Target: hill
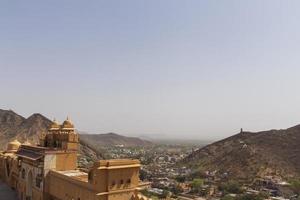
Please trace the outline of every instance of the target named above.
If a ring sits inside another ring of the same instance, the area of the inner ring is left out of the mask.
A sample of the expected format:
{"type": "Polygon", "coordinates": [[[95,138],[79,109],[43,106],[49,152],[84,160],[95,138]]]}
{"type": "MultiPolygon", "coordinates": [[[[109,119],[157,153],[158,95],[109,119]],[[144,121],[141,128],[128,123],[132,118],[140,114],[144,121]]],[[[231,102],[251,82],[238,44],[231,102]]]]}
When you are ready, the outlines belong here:
{"type": "MultiPolygon", "coordinates": [[[[47,118],[40,114],[34,114],[27,118],[21,116],[11,110],[4,110],[0,109],[0,150],[4,150],[6,148],[6,144],[10,141],[16,138],[21,142],[27,141],[33,144],[37,144],[40,134],[47,131],[52,122],[47,118]]],[[[80,167],[84,167],[90,162],[103,158],[102,153],[93,148],[88,144],[80,140],[79,151],[80,155],[79,156],[79,163],[80,167]]]]}
{"type": "Polygon", "coordinates": [[[94,145],[109,146],[121,145],[127,147],[144,146],[148,146],[152,144],[151,142],[134,137],[127,137],[113,133],[108,133],[106,134],[81,134],[80,136],[81,140],[85,141],[90,144],[94,145]]]}
{"type": "Polygon", "coordinates": [[[250,181],[258,177],[273,176],[281,177],[286,179],[296,177],[300,177],[300,125],[283,130],[274,130],[258,132],[254,133],[250,132],[243,132],[204,147],[192,153],[184,159],[182,163],[188,163],[187,166],[197,171],[207,170],[212,171],[216,170],[219,175],[227,173],[230,178],[248,181],[250,181]]]}
{"type": "MultiPolygon", "coordinates": [[[[33,144],[38,144],[39,135],[44,132],[45,134],[47,131],[49,126],[51,125],[52,121],[40,114],[34,114],[27,118],[19,115],[11,110],[4,110],[0,109],[0,150],[4,150],[8,142],[16,138],[21,142],[28,141],[33,144]]],[[[150,142],[142,140],[138,138],[131,137],[127,137],[112,133],[106,134],[99,134],[95,135],[91,134],[80,134],[80,138],[79,163],[81,167],[85,166],[94,161],[104,158],[104,154],[102,149],[98,146],[112,146],[116,145],[133,146],[143,146],[151,144],[150,142]]]]}
{"type": "Polygon", "coordinates": [[[0,149],[4,149],[7,142],[13,139],[14,138],[16,138],[22,142],[26,141],[27,140],[33,143],[37,143],[38,141],[38,133],[46,132],[48,127],[50,126],[51,122],[50,120],[40,114],[34,114],[27,118],[25,118],[17,114],[11,110],[1,110],[0,108],[0,149]]]}

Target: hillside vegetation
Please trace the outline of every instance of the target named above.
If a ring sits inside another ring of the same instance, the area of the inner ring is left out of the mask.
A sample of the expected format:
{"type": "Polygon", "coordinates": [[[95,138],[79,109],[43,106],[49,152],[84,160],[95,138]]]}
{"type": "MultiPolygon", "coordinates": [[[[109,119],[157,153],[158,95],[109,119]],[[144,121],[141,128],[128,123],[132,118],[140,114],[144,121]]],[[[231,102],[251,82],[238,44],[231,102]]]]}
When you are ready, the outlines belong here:
{"type": "Polygon", "coordinates": [[[276,176],[288,179],[296,177],[300,177],[300,125],[283,130],[273,130],[253,133],[251,132],[242,132],[238,134],[220,141],[213,143],[192,153],[184,159],[182,163],[195,170],[195,171],[199,170],[203,171],[207,170],[212,171],[216,171],[219,175],[226,174],[231,178],[250,181],[257,177],[276,176]]]}

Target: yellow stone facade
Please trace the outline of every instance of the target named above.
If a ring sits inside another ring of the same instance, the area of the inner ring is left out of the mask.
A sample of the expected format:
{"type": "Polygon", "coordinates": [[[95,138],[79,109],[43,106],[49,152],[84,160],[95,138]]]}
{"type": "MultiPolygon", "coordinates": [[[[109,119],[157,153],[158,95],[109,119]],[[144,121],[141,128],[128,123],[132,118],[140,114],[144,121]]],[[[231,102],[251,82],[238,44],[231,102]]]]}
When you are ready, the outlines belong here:
{"type": "Polygon", "coordinates": [[[94,166],[87,171],[82,171],[77,168],[77,156],[79,145],[79,138],[71,121],[67,118],[61,126],[54,120],[47,134],[41,134],[40,145],[22,144],[16,140],[9,143],[6,151],[0,153],[0,179],[7,183],[10,187],[16,190],[20,200],[143,200],[147,199],[138,193],[140,183],[139,176],[140,162],[137,160],[123,159],[125,160],[102,160],[94,163],[94,166]]]}

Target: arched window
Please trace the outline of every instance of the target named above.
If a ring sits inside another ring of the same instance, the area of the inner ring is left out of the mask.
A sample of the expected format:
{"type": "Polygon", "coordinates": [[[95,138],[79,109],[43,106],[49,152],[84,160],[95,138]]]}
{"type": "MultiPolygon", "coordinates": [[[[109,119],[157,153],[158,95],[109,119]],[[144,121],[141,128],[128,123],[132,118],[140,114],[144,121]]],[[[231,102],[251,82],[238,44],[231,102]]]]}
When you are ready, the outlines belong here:
{"type": "Polygon", "coordinates": [[[25,175],[26,173],[24,168],[23,168],[21,173],[22,179],[25,179],[25,175]]]}
{"type": "Polygon", "coordinates": [[[7,169],[6,173],[7,171],[7,176],[10,176],[10,166],[7,160],[6,165],[6,171],[7,169]]]}
{"type": "Polygon", "coordinates": [[[26,182],[26,196],[29,197],[27,198],[31,200],[32,199],[33,191],[33,176],[32,171],[30,171],[27,173],[26,182]]]}
{"type": "Polygon", "coordinates": [[[41,183],[42,183],[41,177],[38,177],[37,175],[35,182],[36,180],[35,184],[36,182],[36,187],[39,188],[41,187],[41,183]]]}
{"type": "Polygon", "coordinates": [[[91,181],[93,180],[93,172],[91,170],[88,174],[88,180],[91,181]]]}

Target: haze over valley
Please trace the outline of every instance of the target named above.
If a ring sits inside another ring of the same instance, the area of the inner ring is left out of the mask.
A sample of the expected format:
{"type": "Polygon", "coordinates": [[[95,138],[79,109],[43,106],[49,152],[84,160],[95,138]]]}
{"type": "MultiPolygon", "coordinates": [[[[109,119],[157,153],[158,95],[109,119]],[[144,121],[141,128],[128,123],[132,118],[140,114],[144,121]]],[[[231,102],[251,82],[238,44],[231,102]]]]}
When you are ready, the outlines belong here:
{"type": "Polygon", "coordinates": [[[69,1],[65,0],[19,1],[0,1],[0,195],[0,199],[17,200],[300,200],[300,88],[300,25],[300,1],[266,0],[229,0],[225,1],[197,0],[182,1],[178,0],[159,0],[69,1]]]}

